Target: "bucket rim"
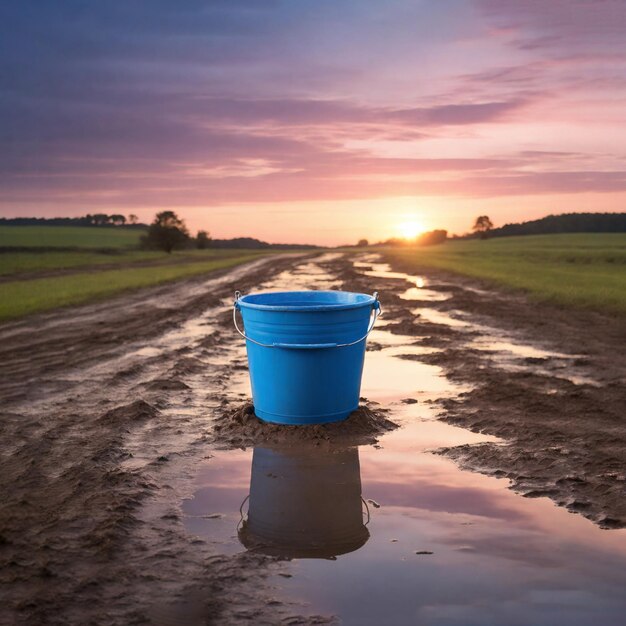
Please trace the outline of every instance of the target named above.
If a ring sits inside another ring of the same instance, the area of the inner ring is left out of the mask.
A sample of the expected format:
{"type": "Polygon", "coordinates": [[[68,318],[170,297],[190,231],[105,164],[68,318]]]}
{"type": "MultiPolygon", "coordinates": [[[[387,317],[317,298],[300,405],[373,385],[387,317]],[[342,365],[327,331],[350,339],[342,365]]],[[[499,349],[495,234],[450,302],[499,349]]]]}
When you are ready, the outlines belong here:
{"type": "Polygon", "coordinates": [[[240,297],[237,302],[240,307],[264,311],[290,312],[331,311],[354,309],[373,306],[376,301],[376,296],[362,293],[337,290],[295,290],[293,291],[266,291],[249,294],[240,297]],[[354,301],[340,302],[322,302],[307,304],[280,304],[258,303],[251,300],[260,296],[278,296],[287,294],[291,297],[297,294],[345,294],[353,297],[354,301]]]}
{"type": "Polygon", "coordinates": [[[367,543],[370,538],[370,533],[366,525],[361,525],[358,531],[349,536],[325,542],[321,545],[307,545],[297,540],[275,542],[275,537],[267,537],[261,532],[256,532],[249,528],[249,523],[247,519],[238,531],[238,539],[243,546],[250,551],[271,556],[294,558],[308,558],[327,559],[357,551],[367,543]]]}

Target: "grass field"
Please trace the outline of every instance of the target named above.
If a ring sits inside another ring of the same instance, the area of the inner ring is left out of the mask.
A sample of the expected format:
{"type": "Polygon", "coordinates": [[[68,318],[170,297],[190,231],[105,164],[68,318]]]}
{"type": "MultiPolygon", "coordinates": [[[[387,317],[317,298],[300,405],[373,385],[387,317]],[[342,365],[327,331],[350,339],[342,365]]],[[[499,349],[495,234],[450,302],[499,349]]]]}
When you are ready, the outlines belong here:
{"type": "Polygon", "coordinates": [[[0,277],[12,276],[16,278],[26,278],[30,275],[43,272],[53,272],[57,270],[94,270],[103,265],[123,268],[137,263],[172,264],[217,258],[226,258],[230,256],[239,256],[243,253],[253,251],[239,250],[198,250],[194,249],[175,251],[170,255],[161,251],[151,251],[131,249],[122,249],[115,251],[98,251],[87,249],[69,251],[61,250],[57,252],[50,251],[40,252],[33,251],[23,252],[10,252],[0,253],[0,277]]]}
{"type": "Polygon", "coordinates": [[[434,267],[485,280],[502,287],[523,290],[535,299],[563,305],[583,307],[607,312],[626,313],[626,234],[573,234],[494,238],[486,240],[473,240],[451,241],[439,246],[416,248],[388,249],[384,252],[390,259],[400,263],[404,269],[418,273],[423,267],[434,267]]]}
{"type": "Polygon", "coordinates": [[[197,254],[193,260],[140,267],[129,265],[115,269],[93,272],[81,272],[44,278],[25,280],[16,280],[0,283],[0,322],[64,306],[80,304],[107,297],[127,290],[156,285],[166,282],[202,274],[236,265],[257,258],[263,254],[256,251],[242,251],[225,250],[208,252],[204,256],[197,254]]]}
{"type": "Polygon", "coordinates": [[[140,229],[131,229],[120,227],[44,226],[11,226],[1,225],[0,230],[0,247],[57,247],[68,248],[72,247],[87,248],[121,248],[137,246],[140,238],[144,231],[140,229]]]}
{"type": "Polygon", "coordinates": [[[114,253],[92,251],[86,249],[77,251],[39,252],[32,251],[26,252],[10,252],[0,253],[0,276],[27,274],[37,272],[68,269],[102,265],[123,265],[135,262],[167,259],[167,255],[163,252],[131,250],[122,249],[114,253]]]}
{"type": "Polygon", "coordinates": [[[236,265],[268,253],[254,250],[180,250],[170,255],[164,252],[140,250],[137,246],[142,231],[116,228],[36,226],[0,226],[0,246],[6,249],[0,253],[0,322],[64,306],[79,304],[111,296],[121,292],[202,274],[236,265]],[[17,247],[14,252],[5,248],[17,247]]]}

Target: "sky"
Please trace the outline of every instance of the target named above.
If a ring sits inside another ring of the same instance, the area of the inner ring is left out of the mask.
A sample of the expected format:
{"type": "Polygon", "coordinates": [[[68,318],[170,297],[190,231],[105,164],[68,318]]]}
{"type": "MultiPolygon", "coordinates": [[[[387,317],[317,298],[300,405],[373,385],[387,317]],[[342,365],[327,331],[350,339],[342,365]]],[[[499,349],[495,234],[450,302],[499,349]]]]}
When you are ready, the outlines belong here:
{"type": "Polygon", "coordinates": [[[148,222],[158,210],[173,209],[183,217],[192,231],[205,228],[215,237],[251,236],[274,242],[350,244],[363,237],[375,241],[423,229],[444,228],[453,233],[467,233],[477,215],[488,214],[496,225],[571,211],[624,211],[626,184],[626,0],[194,0],[46,1],[0,2],[0,216],[74,216],[97,212],[133,214],[148,222]]]}

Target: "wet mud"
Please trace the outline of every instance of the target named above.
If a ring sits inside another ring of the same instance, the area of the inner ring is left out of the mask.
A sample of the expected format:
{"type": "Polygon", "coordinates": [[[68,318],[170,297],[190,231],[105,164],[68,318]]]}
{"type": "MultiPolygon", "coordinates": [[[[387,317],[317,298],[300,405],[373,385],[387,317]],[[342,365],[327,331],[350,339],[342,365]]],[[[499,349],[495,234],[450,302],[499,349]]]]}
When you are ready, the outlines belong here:
{"type": "Polygon", "coordinates": [[[231,624],[398,623],[513,624],[523,609],[528,623],[549,623],[556,609],[572,624],[623,614],[623,530],[599,530],[581,515],[608,529],[624,526],[624,426],[621,398],[622,355],[615,353],[619,325],[594,317],[607,338],[598,337],[583,315],[542,311],[518,298],[443,275],[406,275],[403,268],[387,268],[378,256],[283,255],[196,279],[120,297],[103,303],[43,315],[0,327],[0,488],[0,581],[4,590],[0,624],[231,624]],[[231,305],[234,290],[287,289],[379,290],[385,313],[368,342],[361,409],[344,424],[294,431],[260,423],[252,414],[245,351],[232,326],[231,305]],[[534,604],[527,600],[550,588],[555,599],[534,604]],[[570,604],[564,589],[583,598],[570,604]],[[579,342],[569,337],[576,332],[587,335],[579,342]],[[551,506],[554,501],[581,516],[551,506]],[[522,499],[507,486],[535,499],[522,499]]]}
{"type": "Polygon", "coordinates": [[[255,416],[253,403],[246,402],[242,405],[225,409],[217,416],[213,429],[214,434],[212,442],[216,446],[228,448],[244,448],[263,444],[280,445],[297,445],[307,442],[316,444],[331,443],[341,445],[358,445],[375,444],[381,435],[398,427],[398,425],[386,417],[390,410],[362,405],[345,420],[333,423],[295,426],[266,423],[255,416]]]}

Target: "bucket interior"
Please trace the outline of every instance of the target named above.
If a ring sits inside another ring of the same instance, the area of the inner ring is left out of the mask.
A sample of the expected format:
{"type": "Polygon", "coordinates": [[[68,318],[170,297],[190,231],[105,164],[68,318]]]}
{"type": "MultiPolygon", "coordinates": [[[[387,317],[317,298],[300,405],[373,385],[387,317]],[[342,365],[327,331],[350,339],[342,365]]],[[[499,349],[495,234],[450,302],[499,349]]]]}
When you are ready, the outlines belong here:
{"type": "Polygon", "coordinates": [[[338,291],[290,291],[286,292],[270,292],[246,295],[239,300],[240,304],[245,307],[273,310],[311,310],[355,308],[372,304],[376,300],[373,296],[366,294],[338,291]]]}

